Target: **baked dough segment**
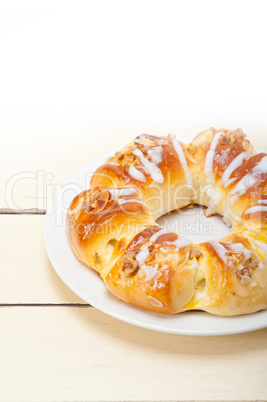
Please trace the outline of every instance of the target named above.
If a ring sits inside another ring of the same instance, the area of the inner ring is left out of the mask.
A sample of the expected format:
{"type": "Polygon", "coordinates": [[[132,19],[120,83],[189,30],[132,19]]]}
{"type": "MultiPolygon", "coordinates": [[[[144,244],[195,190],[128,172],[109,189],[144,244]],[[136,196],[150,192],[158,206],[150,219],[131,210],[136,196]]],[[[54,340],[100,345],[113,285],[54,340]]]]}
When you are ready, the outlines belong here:
{"type": "Polygon", "coordinates": [[[267,308],[267,180],[267,153],[257,154],[240,129],[233,131],[212,128],[201,133],[188,145],[183,144],[170,135],[166,137],[157,137],[144,134],[138,137],[96,170],[91,180],[91,189],[80,194],[72,201],[67,218],[68,234],[71,246],[79,259],[99,272],[109,290],[122,300],[151,311],[171,314],[193,309],[198,309],[221,315],[234,315],[250,313],[267,308]],[[194,245],[177,234],[164,231],[156,222],[157,218],[168,212],[194,203],[206,206],[208,215],[219,213],[232,228],[229,235],[220,241],[212,241],[194,245]]]}

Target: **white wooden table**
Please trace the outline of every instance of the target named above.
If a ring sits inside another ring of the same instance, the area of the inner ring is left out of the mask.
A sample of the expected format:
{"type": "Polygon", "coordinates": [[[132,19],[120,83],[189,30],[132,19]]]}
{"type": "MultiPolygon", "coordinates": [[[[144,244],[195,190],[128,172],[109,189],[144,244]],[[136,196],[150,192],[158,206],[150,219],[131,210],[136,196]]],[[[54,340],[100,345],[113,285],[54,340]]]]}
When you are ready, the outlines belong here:
{"type": "MultiPolygon", "coordinates": [[[[44,211],[55,190],[72,172],[92,159],[114,148],[119,148],[140,133],[166,134],[170,132],[192,138],[191,126],[183,129],[178,126],[140,124],[122,125],[103,125],[52,124],[1,124],[1,137],[0,184],[0,306],[0,401],[178,401],[250,401],[267,399],[266,367],[267,363],[267,329],[239,335],[211,337],[191,337],[159,333],[129,325],[110,317],[88,305],[68,289],[56,274],[49,262],[45,251],[43,237],[44,211]],[[11,199],[10,192],[12,186],[13,192],[11,199]]],[[[267,141],[262,134],[264,127],[255,133],[251,125],[245,128],[255,145],[267,149],[267,141]]]]}

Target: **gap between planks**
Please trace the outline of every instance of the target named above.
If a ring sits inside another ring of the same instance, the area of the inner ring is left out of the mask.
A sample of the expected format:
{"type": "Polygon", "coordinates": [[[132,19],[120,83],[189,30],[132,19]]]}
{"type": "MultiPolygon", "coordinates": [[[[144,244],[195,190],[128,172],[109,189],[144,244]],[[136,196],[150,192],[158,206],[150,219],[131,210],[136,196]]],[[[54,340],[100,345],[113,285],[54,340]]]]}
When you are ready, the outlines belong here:
{"type": "Polygon", "coordinates": [[[6,214],[7,215],[20,215],[24,214],[39,215],[45,215],[47,210],[43,209],[32,208],[28,209],[16,209],[4,208],[0,208],[0,214],[2,215],[6,214]]]}

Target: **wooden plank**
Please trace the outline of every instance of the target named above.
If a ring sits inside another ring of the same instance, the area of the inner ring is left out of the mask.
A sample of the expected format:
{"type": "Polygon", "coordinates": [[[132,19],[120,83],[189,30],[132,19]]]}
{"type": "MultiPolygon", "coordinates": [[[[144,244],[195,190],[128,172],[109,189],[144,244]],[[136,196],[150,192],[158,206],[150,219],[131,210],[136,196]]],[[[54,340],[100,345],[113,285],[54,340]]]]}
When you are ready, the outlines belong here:
{"type": "Polygon", "coordinates": [[[1,141],[1,147],[6,150],[1,154],[0,166],[1,170],[0,183],[0,208],[25,209],[31,208],[46,209],[48,201],[57,190],[60,185],[69,175],[92,159],[113,149],[119,143],[123,144],[131,139],[131,133],[127,136],[127,131],[124,131],[125,140],[115,136],[112,127],[105,125],[90,125],[46,123],[12,123],[0,125],[1,141]]]}
{"type": "Polygon", "coordinates": [[[267,400],[266,368],[267,356],[267,329],[251,333],[224,337],[192,337],[158,333],[129,325],[112,318],[92,308],[53,307],[49,308],[25,307],[22,312],[20,308],[0,308],[1,331],[0,354],[1,358],[0,369],[1,387],[0,400],[4,402],[15,401],[140,401],[238,401],[267,400]]]}
{"type": "Polygon", "coordinates": [[[0,181],[0,208],[9,208],[14,209],[29,208],[46,209],[49,201],[58,188],[73,172],[93,159],[116,148],[120,148],[148,128],[159,134],[167,133],[158,127],[139,124],[77,124],[70,123],[66,124],[52,123],[15,123],[5,124],[1,123],[0,128],[2,149],[6,149],[1,155],[0,166],[1,170],[0,181]]]}
{"type": "Polygon", "coordinates": [[[56,274],[47,257],[44,245],[43,234],[44,216],[40,215],[0,215],[0,277],[0,304],[23,304],[50,303],[54,304],[63,303],[85,303],[70,290],[56,274]]]}
{"type": "MultiPolygon", "coordinates": [[[[5,151],[1,153],[0,166],[1,171],[0,180],[0,208],[23,209],[35,208],[42,210],[47,209],[47,204],[59,186],[75,171],[93,159],[114,149],[120,149],[135,137],[143,132],[158,135],[165,135],[171,133],[188,138],[188,142],[198,133],[212,124],[221,127],[222,121],[214,121],[200,124],[196,122],[178,123],[164,123],[160,124],[144,122],[107,124],[103,123],[93,124],[61,123],[0,123],[1,148],[5,151]]],[[[266,125],[246,124],[242,127],[248,134],[254,145],[267,149],[266,125]]],[[[223,123],[236,128],[237,122],[228,120],[223,123]]]]}

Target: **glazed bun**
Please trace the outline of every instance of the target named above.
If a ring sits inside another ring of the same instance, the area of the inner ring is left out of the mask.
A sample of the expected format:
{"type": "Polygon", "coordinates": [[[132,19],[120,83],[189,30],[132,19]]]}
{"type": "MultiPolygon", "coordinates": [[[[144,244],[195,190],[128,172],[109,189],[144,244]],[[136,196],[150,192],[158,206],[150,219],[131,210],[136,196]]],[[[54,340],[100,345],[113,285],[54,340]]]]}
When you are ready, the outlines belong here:
{"type": "Polygon", "coordinates": [[[75,197],[70,206],[67,217],[68,236],[72,249],[78,258],[99,273],[110,291],[122,300],[150,311],[170,314],[195,309],[221,315],[235,315],[252,313],[267,308],[267,153],[257,153],[240,129],[233,131],[212,128],[201,133],[187,146],[170,135],[166,137],[157,137],[143,134],[138,137],[96,170],[91,180],[91,188],[75,197]],[[159,217],[173,210],[185,207],[191,204],[199,204],[207,207],[206,214],[220,214],[226,223],[232,227],[229,235],[219,241],[211,241],[195,244],[177,234],[166,231],[155,222],[159,217]]]}

